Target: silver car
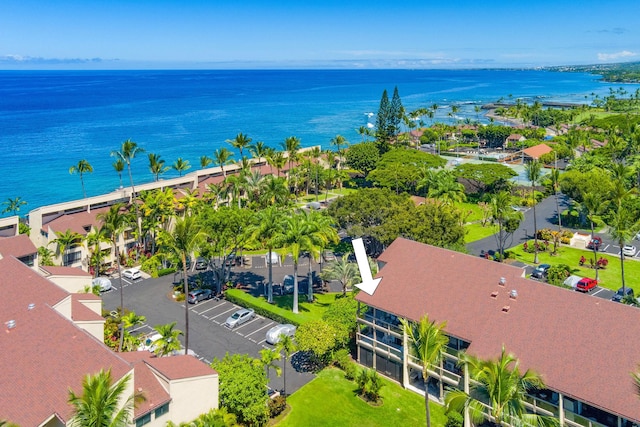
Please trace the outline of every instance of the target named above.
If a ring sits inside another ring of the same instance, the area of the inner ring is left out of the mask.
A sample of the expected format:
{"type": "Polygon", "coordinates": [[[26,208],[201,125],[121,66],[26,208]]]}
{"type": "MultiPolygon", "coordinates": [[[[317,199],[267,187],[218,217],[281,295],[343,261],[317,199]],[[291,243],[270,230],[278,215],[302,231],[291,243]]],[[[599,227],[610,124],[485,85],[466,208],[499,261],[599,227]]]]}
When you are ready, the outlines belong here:
{"type": "Polygon", "coordinates": [[[294,337],[296,330],[296,326],[289,324],[278,324],[267,331],[266,336],[266,342],[273,345],[277,344],[280,340],[282,335],[290,337],[294,337]]]}
{"type": "Polygon", "coordinates": [[[230,316],[228,317],[223,325],[231,329],[244,323],[254,318],[255,317],[255,313],[253,309],[240,309],[235,312],[230,316]]]}

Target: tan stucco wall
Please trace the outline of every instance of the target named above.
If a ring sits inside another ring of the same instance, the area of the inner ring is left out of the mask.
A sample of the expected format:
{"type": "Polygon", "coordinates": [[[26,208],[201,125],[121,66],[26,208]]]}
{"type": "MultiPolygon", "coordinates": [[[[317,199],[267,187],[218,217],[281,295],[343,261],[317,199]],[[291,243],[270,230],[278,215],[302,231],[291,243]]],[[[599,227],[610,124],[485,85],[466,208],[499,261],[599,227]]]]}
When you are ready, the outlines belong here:
{"type": "Polygon", "coordinates": [[[75,324],[79,327],[85,330],[97,339],[102,342],[104,339],[104,321],[76,321],[75,324]]]}
{"type": "Polygon", "coordinates": [[[170,394],[172,398],[172,402],[169,414],[171,421],[177,424],[190,421],[198,417],[199,415],[218,408],[219,397],[218,382],[218,374],[214,372],[211,376],[188,379],[170,381],[170,394]]]}
{"type": "Polygon", "coordinates": [[[70,320],[71,320],[72,312],[72,299],[71,295],[68,295],[68,296],[52,307],[66,318],[70,320]]]}
{"type": "Polygon", "coordinates": [[[48,279],[70,293],[78,293],[84,291],[85,286],[90,286],[92,280],[90,276],[62,276],[53,275],[47,276],[47,280],[48,279]]]}

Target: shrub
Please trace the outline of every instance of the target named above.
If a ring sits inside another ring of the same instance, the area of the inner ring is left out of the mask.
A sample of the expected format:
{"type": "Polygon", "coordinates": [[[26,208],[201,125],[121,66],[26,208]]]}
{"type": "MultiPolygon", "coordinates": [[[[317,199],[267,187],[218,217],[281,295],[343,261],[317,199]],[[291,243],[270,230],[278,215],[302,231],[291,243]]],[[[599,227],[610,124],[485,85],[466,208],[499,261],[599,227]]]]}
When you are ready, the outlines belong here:
{"type": "Polygon", "coordinates": [[[344,370],[345,366],[350,362],[351,362],[351,357],[349,353],[348,349],[344,348],[343,349],[337,350],[333,355],[333,364],[340,368],[344,370]]]}
{"type": "Polygon", "coordinates": [[[352,381],[353,380],[357,377],[360,369],[358,365],[353,361],[349,361],[343,368],[343,370],[345,374],[345,379],[352,381]]]}
{"type": "Polygon", "coordinates": [[[183,293],[181,293],[176,296],[175,301],[180,302],[185,300],[185,294],[183,293]]]}
{"type": "Polygon", "coordinates": [[[377,402],[380,397],[380,390],[384,384],[379,376],[375,370],[364,368],[359,374],[356,379],[357,384],[361,395],[368,400],[373,402],[377,402]]]}
{"type": "Polygon", "coordinates": [[[558,286],[562,286],[564,281],[571,273],[571,268],[564,264],[557,264],[559,265],[554,265],[550,267],[547,273],[547,279],[548,283],[558,286]]]}
{"type": "Polygon", "coordinates": [[[447,421],[445,425],[445,427],[462,427],[464,422],[464,418],[463,417],[459,412],[451,411],[446,414],[447,416],[447,421]]]}
{"type": "Polygon", "coordinates": [[[283,412],[286,408],[286,401],[285,397],[281,395],[269,400],[268,404],[270,417],[272,418],[276,417],[283,412]]]}
{"type": "MultiPolygon", "coordinates": [[[[176,272],[176,268],[175,267],[171,267],[169,268],[159,269],[155,271],[157,277],[160,277],[175,273],[176,272]]],[[[152,274],[153,276],[153,271],[152,274]]]]}
{"type": "Polygon", "coordinates": [[[290,318],[286,318],[275,313],[262,306],[252,303],[230,292],[225,292],[225,299],[233,303],[246,308],[250,308],[254,309],[255,313],[268,318],[275,321],[279,323],[289,323],[294,325],[299,326],[299,322],[295,321],[296,320],[290,318]]]}

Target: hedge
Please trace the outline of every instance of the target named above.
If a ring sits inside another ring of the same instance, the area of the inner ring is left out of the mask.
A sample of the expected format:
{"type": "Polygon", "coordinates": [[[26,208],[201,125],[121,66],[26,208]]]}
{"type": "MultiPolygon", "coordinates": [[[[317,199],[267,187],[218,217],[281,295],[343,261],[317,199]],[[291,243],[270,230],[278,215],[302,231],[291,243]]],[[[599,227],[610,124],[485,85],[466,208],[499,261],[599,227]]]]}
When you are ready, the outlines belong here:
{"type": "Polygon", "coordinates": [[[268,304],[264,299],[254,297],[239,289],[228,289],[225,293],[225,298],[229,301],[240,306],[247,308],[252,308],[258,314],[273,320],[279,323],[289,323],[299,327],[300,323],[290,311],[283,309],[279,307],[270,305],[266,307],[263,305],[268,304]],[[278,311],[282,311],[282,313],[277,313],[278,311]],[[287,316],[287,314],[291,314],[291,316],[287,316]]]}

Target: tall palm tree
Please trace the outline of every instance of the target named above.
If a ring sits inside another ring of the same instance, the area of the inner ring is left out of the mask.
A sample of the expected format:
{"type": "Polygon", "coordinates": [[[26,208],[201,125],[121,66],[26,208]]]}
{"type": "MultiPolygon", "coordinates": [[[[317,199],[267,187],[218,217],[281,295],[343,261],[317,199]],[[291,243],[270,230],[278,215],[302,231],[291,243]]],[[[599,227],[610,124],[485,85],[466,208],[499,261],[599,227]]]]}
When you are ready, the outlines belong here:
{"type": "Polygon", "coordinates": [[[267,175],[262,183],[261,193],[259,198],[263,206],[269,206],[274,205],[284,207],[290,202],[290,193],[284,178],[276,177],[272,175],[267,175]]]}
{"type": "Polygon", "coordinates": [[[269,147],[262,141],[257,141],[256,143],[252,144],[248,147],[250,153],[253,157],[259,161],[262,161],[262,159],[266,158],[269,152],[269,147]]]}
{"type": "Polygon", "coordinates": [[[562,226],[562,222],[561,213],[559,209],[559,200],[560,178],[560,171],[555,166],[551,171],[549,175],[550,180],[551,184],[551,188],[553,189],[555,198],[557,215],[558,219],[558,231],[560,231],[562,226]]]}
{"type": "Polygon", "coordinates": [[[338,157],[338,163],[337,168],[340,169],[341,167],[341,162],[343,154],[341,149],[341,145],[346,147],[348,145],[348,141],[342,136],[338,134],[335,137],[330,140],[330,144],[336,146],[338,157]]]}
{"type": "Polygon", "coordinates": [[[119,188],[123,188],[122,181],[122,173],[124,170],[125,163],[121,159],[117,159],[112,165],[114,169],[117,173],[119,178],[119,188]]]}
{"type": "Polygon", "coordinates": [[[172,254],[176,256],[181,260],[183,271],[183,289],[185,297],[184,301],[185,305],[185,354],[187,354],[189,346],[189,313],[187,297],[189,291],[188,284],[187,266],[186,257],[199,248],[205,235],[201,224],[196,216],[186,215],[184,217],[176,219],[173,230],[169,232],[165,231],[161,232],[161,243],[164,252],[172,254]]]}
{"type": "Polygon", "coordinates": [[[340,240],[337,233],[334,220],[330,217],[322,212],[316,211],[312,211],[308,213],[305,212],[305,220],[308,226],[309,237],[306,249],[309,255],[308,290],[308,302],[313,302],[312,264],[312,259],[319,259],[327,246],[331,243],[338,243],[340,240]]]}
{"type": "Polygon", "coordinates": [[[214,164],[219,166],[223,172],[223,176],[226,177],[226,173],[223,166],[230,164],[232,160],[233,155],[227,148],[223,147],[216,150],[213,155],[213,160],[214,164]]]}
{"type": "Polygon", "coordinates": [[[165,160],[161,159],[161,155],[150,153],[148,155],[149,164],[149,168],[151,172],[154,176],[154,181],[158,181],[160,175],[168,171],[169,167],[166,164],[165,160]]]}
{"type": "MultiPolygon", "coordinates": [[[[601,197],[601,195],[593,192],[589,192],[584,195],[581,207],[590,224],[591,232],[591,240],[593,241],[595,234],[595,224],[600,222],[600,216],[606,212],[609,202],[601,197]]],[[[597,253],[598,249],[597,245],[593,244],[592,248],[594,256],[594,262],[597,261],[597,253]]],[[[595,279],[598,280],[599,273],[597,267],[595,270],[595,279]]]]}
{"type": "Polygon", "coordinates": [[[620,254],[621,276],[621,280],[623,291],[623,295],[625,295],[625,278],[624,261],[625,257],[623,249],[626,243],[631,240],[638,228],[638,222],[630,209],[625,206],[621,205],[607,218],[606,222],[610,229],[610,234],[613,240],[618,243],[620,254]]]}
{"type": "Polygon", "coordinates": [[[213,161],[213,159],[205,155],[204,155],[200,157],[200,165],[202,169],[207,168],[213,161]]]}
{"type": "Polygon", "coordinates": [[[280,353],[284,352],[283,371],[283,389],[282,394],[286,400],[287,395],[286,390],[286,367],[291,355],[297,351],[297,347],[292,337],[282,334],[280,337],[280,339],[276,345],[276,352],[280,353]]]}
{"type": "Polygon", "coordinates": [[[537,228],[536,204],[535,195],[535,183],[540,180],[541,174],[541,168],[542,166],[540,162],[536,160],[533,160],[525,166],[527,178],[531,183],[531,189],[533,208],[534,230],[534,264],[538,264],[538,251],[537,228]]]}
{"type": "Polygon", "coordinates": [[[253,139],[247,136],[249,135],[245,135],[241,133],[238,133],[234,139],[229,139],[225,141],[230,144],[235,148],[239,150],[240,156],[241,157],[242,157],[244,148],[247,148],[250,144],[252,140],[253,139]]]}
{"type": "Polygon", "coordinates": [[[269,378],[270,369],[274,369],[277,376],[281,376],[281,370],[279,366],[275,362],[281,359],[281,353],[274,349],[269,349],[265,348],[259,351],[260,357],[259,361],[266,370],[266,376],[268,380],[269,378]]]}
{"type": "Polygon", "coordinates": [[[479,397],[477,399],[460,390],[449,391],[445,396],[445,402],[447,409],[461,413],[468,409],[474,422],[480,423],[489,417],[498,425],[505,423],[512,425],[556,426],[560,423],[555,417],[528,413],[525,405],[527,393],[531,390],[544,388],[544,382],[539,375],[530,370],[521,375],[518,365],[519,363],[515,356],[507,353],[503,346],[500,357],[496,360],[481,360],[465,353],[460,354],[461,361],[469,366],[470,377],[475,381],[471,386],[473,390],[472,395],[479,397]],[[487,414],[481,401],[490,403],[489,414],[487,414]]]}
{"type": "Polygon", "coordinates": [[[141,233],[140,214],[138,204],[134,202],[136,195],[131,168],[131,162],[136,156],[136,155],[144,153],[144,149],[138,146],[136,142],[135,142],[128,139],[122,143],[120,151],[112,151],[110,156],[113,156],[125,163],[127,167],[132,191],[131,198],[134,205],[136,216],[136,222],[138,233],[138,239],[141,239],[142,231],[141,233]]]}
{"type": "Polygon", "coordinates": [[[431,427],[428,386],[427,384],[429,375],[428,370],[440,363],[445,348],[448,342],[448,337],[443,333],[446,323],[435,324],[435,321],[430,321],[428,315],[424,315],[418,323],[412,323],[405,319],[400,319],[404,332],[407,336],[409,349],[407,350],[418,358],[422,365],[422,375],[425,392],[425,400],[426,422],[427,427],[431,427]]]}
{"type": "Polygon", "coordinates": [[[266,158],[268,163],[272,168],[275,167],[277,172],[277,177],[280,177],[280,172],[284,167],[286,163],[286,159],[282,151],[273,150],[266,158]]]}
{"type": "MultiPolygon", "coordinates": [[[[121,272],[119,248],[117,242],[119,237],[133,221],[130,214],[122,203],[118,203],[111,206],[109,210],[98,214],[97,218],[101,223],[101,231],[105,236],[109,238],[114,249],[114,254],[118,271],[119,279],[120,301],[120,313],[124,313],[124,302],[122,276],[121,272]]],[[[120,321],[120,339],[118,351],[122,351],[122,347],[124,338],[124,322],[120,321]]]]}
{"type": "Polygon", "coordinates": [[[128,374],[114,385],[110,370],[102,370],[94,375],[87,375],[83,381],[83,395],[77,395],[70,389],[68,402],[73,408],[73,417],[69,424],[74,427],[128,427],[132,422],[133,412],[137,403],[146,400],[141,394],[134,394],[125,399],[124,394],[132,377],[128,374]]]}
{"type": "Polygon", "coordinates": [[[463,185],[457,181],[457,179],[453,172],[446,170],[440,170],[435,173],[431,182],[427,195],[428,197],[433,198],[445,204],[449,205],[454,203],[463,202],[466,198],[463,185]]]}
{"type": "Polygon", "coordinates": [[[502,259],[504,256],[504,251],[507,239],[517,228],[520,222],[523,218],[522,212],[512,210],[512,196],[506,191],[501,191],[492,197],[490,202],[493,221],[498,224],[499,230],[495,236],[498,244],[498,249],[502,259]]]}
{"type": "Polygon", "coordinates": [[[278,236],[282,231],[284,218],[283,213],[274,206],[269,206],[268,208],[258,211],[255,217],[254,223],[249,227],[250,239],[256,242],[259,242],[262,247],[266,247],[268,251],[267,259],[268,261],[268,289],[267,298],[269,303],[273,303],[272,257],[275,242],[278,236]]]}
{"type": "Polygon", "coordinates": [[[50,242],[57,244],[57,253],[61,256],[62,260],[62,265],[67,265],[68,263],[65,257],[67,249],[71,249],[80,245],[83,239],[82,235],[68,228],[66,231],[60,233],[56,233],[57,237],[50,242]]]}
{"type": "MultiPolygon", "coordinates": [[[[153,343],[155,348],[154,352],[156,356],[161,357],[169,355],[181,349],[181,345],[179,340],[179,336],[183,335],[183,332],[175,328],[177,322],[161,325],[157,325],[153,328],[161,337],[153,343]]],[[[185,355],[187,352],[185,348],[185,355]]]]}
{"type": "Polygon", "coordinates": [[[87,198],[83,178],[83,173],[92,173],[93,169],[92,165],[86,160],[82,158],[77,164],[70,167],[69,172],[71,174],[78,173],[80,177],[83,194],[84,198],[87,198]]]}
{"type": "Polygon", "coordinates": [[[282,255],[291,254],[293,259],[294,267],[294,284],[293,305],[292,310],[294,314],[299,314],[298,301],[298,268],[301,251],[310,246],[310,239],[309,226],[304,213],[295,213],[285,219],[283,228],[280,234],[274,240],[274,246],[283,248],[281,250],[282,255]]]}
{"type": "Polygon", "coordinates": [[[282,148],[286,151],[289,165],[289,170],[291,170],[293,162],[297,160],[298,152],[301,146],[301,142],[300,139],[294,136],[290,136],[292,137],[287,137],[283,143],[281,143],[282,148]]]}
{"type": "Polygon", "coordinates": [[[85,240],[88,247],[92,253],[92,259],[96,261],[95,268],[94,277],[97,277],[99,275],[101,260],[103,259],[99,256],[102,252],[100,247],[101,243],[109,243],[110,241],[109,237],[107,236],[102,228],[98,228],[100,229],[95,229],[86,236],[85,240]]]}
{"type": "Polygon", "coordinates": [[[13,215],[18,215],[21,207],[28,203],[20,198],[22,197],[17,197],[13,198],[9,198],[1,204],[5,206],[2,213],[13,213],[13,215]]]}
{"type": "Polygon", "coordinates": [[[183,172],[184,172],[191,168],[191,166],[188,160],[184,160],[181,156],[173,163],[174,164],[170,167],[179,173],[179,176],[182,176],[183,172]]]}
{"type": "Polygon", "coordinates": [[[342,287],[343,295],[346,295],[347,288],[355,283],[360,276],[357,264],[349,261],[349,252],[328,265],[322,272],[323,279],[328,280],[338,280],[342,287]]]}

